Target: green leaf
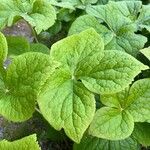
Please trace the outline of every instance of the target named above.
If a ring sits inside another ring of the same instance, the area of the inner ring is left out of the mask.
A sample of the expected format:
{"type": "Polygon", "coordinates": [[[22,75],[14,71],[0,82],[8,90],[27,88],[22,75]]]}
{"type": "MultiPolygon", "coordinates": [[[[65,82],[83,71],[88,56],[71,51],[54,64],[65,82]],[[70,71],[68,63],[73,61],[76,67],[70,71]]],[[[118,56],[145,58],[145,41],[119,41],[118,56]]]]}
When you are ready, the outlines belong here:
{"type": "Polygon", "coordinates": [[[96,113],[94,118],[91,124],[89,129],[89,133],[93,136],[110,140],[119,140],[124,139],[130,136],[134,128],[134,122],[133,118],[129,113],[128,111],[121,111],[118,109],[106,107],[102,107],[104,108],[99,109],[96,113]]]}
{"type": "Polygon", "coordinates": [[[139,28],[143,29],[144,28],[148,30],[150,33],[150,15],[149,17],[150,11],[150,5],[143,5],[141,12],[138,18],[137,23],[139,27],[139,28]]]}
{"type": "MultiPolygon", "coordinates": [[[[74,35],[60,41],[53,45],[51,51],[51,57],[58,61],[62,63],[62,69],[57,70],[51,77],[47,82],[47,86],[46,90],[38,99],[39,106],[41,111],[44,116],[55,129],[59,130],[63,128],[68,136],[76,142],[80,142],[81,137],[82,138],[83,134],[88,127],[93,118],[95,110],[95,104],[94,95],[87,90],[81,82],[77,81],[75,74],[75,70],[82,60],[88,58],[96,52],[101,52],[104,46],[101,38],[92,28],[83,32],[78,35],[74,35]],[[47,109],[44,108],[47,107],[47,109]]],[[[99,54],[99,58],[103,56],[103,51],[102,54],[99,54]]]]}
{"type": "Polygon", "coordinates": [[[75,143],[73,147],[73,150],[139,150],[139,146],[137,142],[132,138],[130,137],[126,139],[117,141],[111,141],[107,140],[94,137],[90,136],[86,135],[88,136],[84,136],[80,143],[81,144],[77,144],[75,143]]]}
{"type": "Polygon", "coordinates": [[[31,43],[30,46],[30,51],[33,52],[41,52],[39,53],[49,54],[50,51],[49,48],[41,43],[31,43]]]}
{"type": "Polygon", "coordinates": [[[128,108],[127,108],[130,113],[133,117],[135,122],[141,122],[150,121],[150,108],[149,110],[150,106],[150,80],[148,77],[147,79],[143,79],[138,81],[134,83],[129,92],[128,100],[127,102],[128,108]]]}
{"type": "Polygon", "coordinates": [[[51,82],[49,79],[49,83],[50,87],[38,98],[38,103],[40,107],[40,109],[43,115],[53,127],[57,130],[61,130],[63,127],[65,131],[68,136],[73,140],[78,143],[79,143],[81,138],[82,138],[83,134],[88,127],[92,120],[94,115],[95,110],[95,106],[94,95],[89,92],[80,82],[69,79],[68,74],[65,70],[57,72],[57,73],[52,75],[51,80],[51,82]]]}
{"type": "Polygon", "coordinates": [[[82,63],[78,68],[77,76],[90,91],[101,94],[109,94],[114,93],[126,88],[132,82],[134,77],[138,74],[139,74],[141,69],[147,69],[147,66],[145,66],[131,56],[123,52],[110,50],[112,51],[105,51],[103,59],[99,59],[99,57],[97,53],[95,57],[94,57],[90,59],[85,59],[82,63]]]}
{"type": "Polygon", "coordinates": [[[34,150],[32,149],[36,150],[40,150],[40,148],[37,141],[36,135],[34,134],[35,135],[31,135],[21,139],[19,140],[15,140],[17,141],[10,142],[6,140],[2,140],[0,143],[0,149],[3,150],[34,150]]]}
{"type": "Polygon", "coordinates": [[[150,79],[148,78],[146,79],[142,79],[135,82],[131,87],[124,90],[120,92],[114,94],[102,95],[101,94],[101,99],[100,99],[103,104],[107,106],[112,107],[118,108],[122,110],[128,110],[129,112],[133,117],[135,122],[141,122],[150,121],[150,108],[149,110],[150,96],[149,92],[150,90],[150,79]]]}
{"type": "Polygon", "coordinates": [[[6,39],[2,33],[0,33],[0,69],[2,67],[5,60],[7,56],[8,50],[7,42],[6,39]]]}
{"type": "Polygon", "coordinates": [[[98,55],[99,58],[102,58],[104,54],[104,46],[103,39],[96,33],[94,29],[88,29],[78,34],[76,34],[68,37],[58,42],[52,46],[51,51],[51,57],[53,57],[56,61],[60,61],[60,62],[68,67],[73,75],[74,77],[76,73],[75,73],[78,67],[82,61],[89,59],[96,53],[100,53],[98,55]]]}
{"type": "Polygon", "coordinates": [[[133,135],[137,141],[141,144],[145,146],[150,146],[150,124],[145,122],[143,123],[136,123],[134,128],[133,135]]]}
{"type": "Polygon", "coordinates": [[[2,115],[9,120],[17,122],[22,121],[29,119],[34,111],[36,98],[41,89],[44,85],[44,84],[47,80],[51,74],[51,73],[55,71],[55,68],[59,65],[50,60],[50,59],[48,55],[37,53],[26,53],[24,54],[19,56],[15,58],[8,68],[6,73],[6,77],[3,81],[4,86],[1,88],[0,93],[0,114],[2,115]]]}
{"type": "Polygon", "coordinates": [[[109,43],[113,37],[113,35],[111,31],[107,28],[99,23],[96,18],[92,17],[94,16],[87,15],[83,15],[83,16],[78,17],[73,23],[69,30],[69,33],[67,34],[71,35],[74,34],[79,33],[89,28],[94,28],[97,32],[98,33],[103,37],[105,45],[109,43]]]}
{"type": "Polygon", "coordinates": [[[87,13],[100,19],[105,23],[111,31],[113,35],[113,37],[112,39],[105,48],[107,50],[117,50],[124,51],[134,56],[135,56],[138,54],[139,50],[143,48],[145,43],[147,42],[147,38],[139,34],[135,34],[135,31],[137,31],[137,26],[136,21],[139,10],[140,12],[141,2],[134,2],[128,1],[130,2],[110,2],[106,5],[102,5],[92,6],[87,7],[87,13]]]}
{"type": "Polygon", "coordinates": [[[150,47],[146,48],[143,49],[139,51],[141,52],[141,53],[145,55],[145,57],[147,57],[150,61],[150,47]]]}
{"type": "Polygon", "coordinates": [[[4,28],[6,26],[11,26],[17,19],[18,21],[18,17],[20,17],[24,19],[32,25],[39,34],[42,30],[46,30],[47,29],[54,24],[56,18],[56,14],[55,10],[50,4],[47,0],[35,0],[29,1],[31,0],[23,1],[5,0],[1,0],[0,13],[0,29],[4,28]]]}
{"type": "Polygon", "coordinates": [[[87,90],[88,89],[93,92],[101,93],[114,92],[118,91],[123,89],[130,84],[134,77],[139,73],[141,69],[147,69],[147,67],[139,62],[134,58],[126,53],[115,51],[104,51],[104,45],[103,41],[99,35],[92,29],[88,29],[78,34],[75,34],[64,39],[56,43],[52,47],[50,57],[62,64],[61,68],[51,75],[43,89],[38,98],[38,103],[41,111],[43,115],[54,128],[58,130],[64,129],[67,135],[73,140],[78,143],[82,137],[83,134],[88,127],[93,117],[95,109],[95,101],[92,93],[87,90]],[[87,89],[83,86],[85,85],[87,89]]]}
{"type": "Polygon", "coordinates": [[[12,56],[11,57],[22,54],[23,53],[28,52],[30,49],[30,45],[28,41],[25,37],[17,36],[7,36],[6,39],[7,37],[8,49],[8,56],[12,56]]]}

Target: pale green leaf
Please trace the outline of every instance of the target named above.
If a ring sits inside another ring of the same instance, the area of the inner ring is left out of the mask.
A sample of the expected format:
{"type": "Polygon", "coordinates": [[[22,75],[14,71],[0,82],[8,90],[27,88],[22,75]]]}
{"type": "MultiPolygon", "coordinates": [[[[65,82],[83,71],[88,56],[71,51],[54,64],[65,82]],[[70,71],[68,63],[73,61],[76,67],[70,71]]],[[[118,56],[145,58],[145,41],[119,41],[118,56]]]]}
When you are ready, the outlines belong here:
{"type": "Polygon", "coordinates": [[[137,142],[131,137],[128,138],[123,140],[113,141],[102,139],[90,136],[84,136],[80,143],[81,144],[77,144],[75,143],[73,147],[73,150],[139,150],[140,147],[139,146],[137,142]]]}
{"type": "Polygon", "coordinates": [[[25,37],[15,36],[7,36],[6,39],[7,37],[8,49],[8,56],[12,56],[11,57],[22,54],[29,51],[30,49],[30,45],[28,41],[25,37]]]}
{"type": "Polygon", "coordinates": [[[143,123],[136,123],[134,128],[133,135],[137,141],[141,144],[145,146],[150,146],[150,124],[145,122],[143,123]]]}
{"type": "Polygon", "coordinates": [[[133,118],[129,113],[128,111],[121,111],[118,109],[106,107],[102,107],[104,108],[99,109],[96,113],[94,118],[90,126],[89,131],[90,134],[96,137],[102,138],[110,140],[119,140],[124,139],[130,136],[134,128],[134,122],[133,118]]]}
{"type": "Polygon", "coordinates": [[[6,140],[2,140],[0,143],[0,149],[3,150],[39,150],[41,149],[38,144],[37,140],[36,135],[31,135],[26,137],[25,137],[19,140],[13,141],[11,142],[6,140]]]}
{"type": "Polygon", "coordinates": [[[8,50],[7,42],[6,39],[2,33],[0,33],[0,66],[2,67],[5,60],[7,56],[8,50]]]}
{"type": "Polygon", "coordinates": [[[148,77],[147,79],[143,79],[138,81],[134,83],[129,92],[128,100],[127,102],[128,108],[127,108],[130,113],[133,117],[135,122],[142,122],[149,121],[150,119],[150,80],[148,77]]]}
{"type": "Polygon", "coordinates": [[[16,18],[19,17],[23,18],[33,26],[37,32],[38,33],[39,33],[43,30],[45,30],[47,29],[54,24],[56,18],[56,14],[55,10],[50,4],[47,0],[36,0],[32,1],[28,0],[21,2],[23,1],[5,0],[1,0],[0,11],[0,29],[4,28],[6,26],[11,26],[15,21],[19,19],[20,18],[16,18]]]}
{"type": "Polygon", "coordinates": [[[103,40],[99,35],[94,29],[87,29],[79,34],[75,34],[64,39],[54,44],[51,49],[51,57],[52,57],[57,61],[59,61],[65,65],[66,64],[69,68],[70,69],[72,74],[75,75],[75,73],[74,73],[76,69],[84,59],[90,59],[91,56],[98,52],[99,54],[98,58],[102,58],[104,54],[104,45],[103,40]]]}
{"type": "Polygon", "coordinates": [[[126,53],[118,51],[114,51],[113,50],[109,51],[105,51],[104,56],[105,57],[99,59],[98,53],[94,55],[96,56],[90,59],[86,59],[81,62],[80,61],[80,65],[77,69],[77,73],[76,75],[90,91],[101,94],[109,94],[121,91],[121,90],[126,88],[133,80],[136,75],[140,73],[142,69],[147,69],[148,67],[144,65],[131,56],[126,53]]]}
{"type": "Polygon", "coordinates": [[[29,119],[34,111],[35,107],[35,103],[37,95],[38,94],[48,78],[58,65],[51,60],[50,59],[48,55],[43,54],[33,52],[35,53],[26,53],[17,57],[15,57],[12,63],[8,68],[6,74],[5,80],[3,81],[5,85],[1,88],[0,93],[0,114],[4,116],[5,118],[9,120],[18,122],[19,121],[23,121],[29,119]]]}
{"type": "Polygon", "coordinates": [[[71,35],[74,34],[79,33],[89,28],[94,28],[97,32],[98,33],[103,37],[105,45],[109,43],[113,37],[113,35],[111,31],[107,28],[99,23],[96,18],[92,17],[94,16],[87,15],[83,15],[83,16],[77,18],[73,23],[69,30],[69,33],[67,34],[71,35]]]}
{"type": "Polygon", "coordinates": [[[139,51],[141,52],[141,53],[145,55],[145,57],[147,57],[150,61],[150,47],[146,48],[143,49],[139,51]]]}
{"type": "Polygon", "coordinates": [[[51,77],[48,82],[49,86],[46,91],[47,92],[42,93],[38,99],[38,103],[41,111],[43,115],[48,121],[55,129],[59,130],[63,128],[68,136],[73,140],[78,143],[79,143],[81,138],[82,138],[83,134],[88,127],[92,120],[94,115],[95,109],[95,104],[94,95],[87,90],[83,85],[83,84],[73,79],[71,79],[71,74],[67,71],[69,70],[60,69],[62,70],[57,70],[51,77]]]}

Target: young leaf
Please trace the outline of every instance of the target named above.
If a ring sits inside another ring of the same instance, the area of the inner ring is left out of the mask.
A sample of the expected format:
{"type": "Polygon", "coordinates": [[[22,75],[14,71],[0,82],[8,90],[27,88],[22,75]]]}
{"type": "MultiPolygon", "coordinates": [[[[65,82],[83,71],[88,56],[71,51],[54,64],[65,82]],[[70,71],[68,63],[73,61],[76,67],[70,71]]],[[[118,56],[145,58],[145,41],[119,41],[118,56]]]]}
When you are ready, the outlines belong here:
{"type": "Polygon", "coordinates": [[[88,136],[84,136],[80,143],[81,144],[77,144],[75,143],[73,147],[73,150],[139,150],[139,146],[136,140],[135,140],[131,137],[128,138],[123,140],[115,141],[111,141],[107,140],[94,137],[87,135],[88,136]]]}
{"type": "Polygon", "coordinates": [[[105,45],[109,43],[112,40],[113,36],[112,32],[107,28],[99,23],[97,19],[92,16],[88,15],[84,15],[79,17],[73,22],[73,23],[70,28],[69,31],[68,35],[69,34],[70,35],[74,34],[79,33],[89,28],[94,28],[97,32],[98,33],[103,37],[105,45]]]}
{"type": "Polygon", "coordinates": [[[92,122],[89,129],[89,134],[90,134],[97,137],[106,139],[111,140],[119,140],[124,139],[130,136],[134,128],[134,122],[133,118],[128,111],[121,111],[118,109],[106,107],[102,107],[104,108],[99,109],[96,113],[92,122]]]}
{"type": "Polygon", "coordinates": [[[129,92],[128,100],[127,102],[128,108],[127,108],[130,113],[133,117],[135,122],[141,122],[150,121],[150,80],[149,78],[147,79],[143,79],[138,81],[134,83],[129,92]]]}
{"type": "Polygon", "coordinates": [[[137,141],[141,144],[145,146],[150,146],[150,124],[145,122],[143,123],[136,123],[134,128],[133,135],[134,138],[138,140],[137,141]]]}
{"type": "Polygon", "coordinates": [[[35,135],[31,135],[26,137],[19,140],[18,140],[11,142],[10,142],[6,140],[2,140],[0,143],[0,149],[3,150],[40,150],[40,148],[37,141],[36,135],[34,134],[35,135]]]}
{"type": "Polygon", "coordinates": [[[8,50],[7,42],[6,39],[2,33],[0,33],[0,68],[3,67],[3,64],[7,56],[8,50]]]}
{"type": "Polygon", "coordinates": [[[138,14],[139,9],[141,5],[141,3],[140,2],[136,2],[132,1],[134,2],[111,2],[106,5],[93,6],[87,7],[87,13],[100,19],[106,24],[113,34],[114,35],[113,38],[108,44],[105,48],[107,50],[113,50],[118,49],[116,50],[124,51],[134,56],[136,56],[139,51],[139,49],[142,49],[147,40],[146,37],[143,36],[139,34],[137,34],[133,33],[137,30],[137,24],[136,24],[134,19],[138,16],[135,15],[138,14]]]}
{"type": "Polygon", "coordinates": [[[4,81],[3,81],[5,86],[0,90],[0,114],[7,118],[8,120],[15,121],[23,121],[29,119],[34,111],[35,107],[35,102],[37,95],[40,91],[42,87],[51,74],[55,69],[58,66],[51,60],[50,60],[49,56],[44,54],[38,53],[26,53],[24,54],[19,56],[15,58],[8,68],[6,73],[6,77],[4,81]]]}
{"type": "Polygon", "coordinates": [[[56,14],[55,10],[50,4],[47,0],[31,0],[33,1],[28,0],[23,2],[22,1],[6,0],[1,0],[0,11],[0,29],[4,28],[6,26],[11,26],[15,21],[19,19],[18,17],[19,17],[23,18],[33,26],[37,32],[38,33],[39,33],[43,30],[45,30],[47,29],[54,24],[56,18],[56,14]]]}
{"type": "Polygon", "coordinates": [[[8,49],[8,56],[12,56],[11,57],[22,54],[23,53],[28,52],[30,49],[30,45],[28,41],[25,37],[15,36],[7,36],[6,39],[7,39],[8,49]]]}

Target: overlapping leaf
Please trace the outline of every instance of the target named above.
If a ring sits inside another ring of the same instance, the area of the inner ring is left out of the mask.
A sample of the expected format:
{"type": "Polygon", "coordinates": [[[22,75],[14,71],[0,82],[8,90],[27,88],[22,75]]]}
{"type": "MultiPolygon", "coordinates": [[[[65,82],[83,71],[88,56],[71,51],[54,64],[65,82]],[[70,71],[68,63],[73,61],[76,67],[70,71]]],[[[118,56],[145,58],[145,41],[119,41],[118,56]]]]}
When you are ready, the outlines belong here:
{"type": "Polygon", "coordinates": [[[0,91],[0,114],[7,118],[8,119],[14,121],[23,121],[29,119],[34,111],[35,107],[35,103],[37,95],[40,91],[47,79],[59,64],[54,62],[55,61],[51,60],[49,56],[41,53],[32,52],[26,53],[15,58],[12,63],[8,66],[7,70],[4,70],[3,65],[4,60],[7,56],[7,45],[5,37],[1,34],[1,39],[2,43],[0,44],[1,46],[1,54],[0,58],[1,64],[1,68],[0,73],[1,71],[2,76],[0,76],[0,86],[1,84],[0,91]]]}
{"type": "Polygon", "coordinates": [[[42,30],[46,30],[47,29],[54,24],[56,17],[55,9],[53,8],[47,0],[36,0],[32,1],[28,0],[21,1],[7,0],[1,0],[0,11],[0,29],[4,28],[6,26],[10,26],[21,17],[31,24],[31,25],[36,28],[34,29],[38,32],[36,33],[40,33],[42,30]]]}
{"type": "Polygon", "coordinates": [[[79,34],[75,34],[60,41],[53,45],[51,49],[51,57],[58,61],[62,63],[62,67],[55,72],[48,81],[40,95],[38,99],[39,106],[41,111],[44,116],[55,129],[59,130],[63,128],[68,136],[76,142],[80,142],[80,138],[81,139],[84,132],[87,128],[92,120],[95,110],[95,103],[93,95],[88,91],[99,93],[107,93],[119,91],[123,89],[131,83],[133,79],[142,69],[148,68],[135,59],[131,56],[123,52],[113,51],[104,52],[104,43],[101,37],[92,29],[87,29],[79,34]]]}
{"type": "Polygon", "coordinates": [[[128,137],[132,133],[133,129],[134,122],[145,122],[145,121],[149,122],[150,120],[150,93],[150,89],[149,87],[150,83],[150,79],[143,79],[135,82],[131,87],[132,88],[127,88],[126,90],[114,94],[102,95],[101,98],[102,103],[109,107],[104,107],[97,111],[97,112],[92,123],[90,128],[90,132],[93,136],[97,136],[97,137],[109,139],[114,140],[128,137]],[[122,124],[125,122],[127,124],[122,124]]]}
{"type": "MultiPolygon", "coordinates": [[[[147,38],[139,34],[135,34],[135,31],[137,31],[139,27],[138,18],[138,14],[141,10],[142,5],[140,1],[125,1],[123,2],[110,2],[106,5],[103,5],[91,6],[87,8],[87,13],[96,17],[100,19],[105,23],[106,23],[108,27],[114,35],[112,39],[107,45],[105,48],[107,50],[111,50],[111,49],[115,50],[115,49],[119,50],[124,51],[134,56],[136,56],[140,49],[142,49],[147,40],[145,39],[147,38]]],[[[144,15],[141,14],[142,16],[147,16],[147,13],[143,11],[144,15]]],[[[149,17],[145,17],[147,23],[148,21],[149,23],[149,19],[146,19],[149,17]]],[[[141,16],[142,19],[139,18],[139,20],[142,20],[144,18],[142,17],[141,16]]]]}

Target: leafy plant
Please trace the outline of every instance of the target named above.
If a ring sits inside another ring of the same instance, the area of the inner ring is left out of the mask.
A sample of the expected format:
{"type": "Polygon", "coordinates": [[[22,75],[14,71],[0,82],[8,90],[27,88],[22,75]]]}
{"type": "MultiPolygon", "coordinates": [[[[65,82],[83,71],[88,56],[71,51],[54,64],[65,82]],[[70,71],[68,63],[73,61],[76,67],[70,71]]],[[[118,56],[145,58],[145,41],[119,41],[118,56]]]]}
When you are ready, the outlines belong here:
{"type": "Polygon", "coordinates": [[[56,15],[55,9],[53,8],[47,0],[29,0],[23,1],[5,0],[1,0],[0,13],[0,29],[4,28],[6,26],[10,26],[19,19],[22,18],[26,20],[31,26],[35,27],[36,32],[39,33],[43,30],[45,30],[52,26],[55,23],[56,15]]]}
{"type": "MultiPolygon", "coordinates": [[[[113,150],[140,150],[143,146],[146,147],[150,146],[150,133],[149,129],[150,123],[150,80],[149,76],[150,56],[149,42],[150,22],[150,5],[143,5],[141,0],[136,0],[132,1],[128,0],[91,0],[93,1],[85,0],[25,0],[0,0],[0,28],[1,30],[8,26],[15,24],[18,20],[23,19],[27,22],[36,40],[30,43],[25,37],[8,35],[6,36],[0,32],[0,114],[9,121],[18,122],[23,122],[35,116],[35,110],[44,127],[44,131],[36,134],[42,147],[41,140],[45,139],[53,141],[64,141],[68,148],[67,142],[72,146],[74,150],[113,150]],[[69,137],[73,142],[68,139],[69,137]]],[[[0,143],[0,149],[16,149],[25,150],[40,149],[35,134],[15,141],[2,140],[0,143]]],[[[46,148],[54,149],[49,144],[46,148]]]]}

